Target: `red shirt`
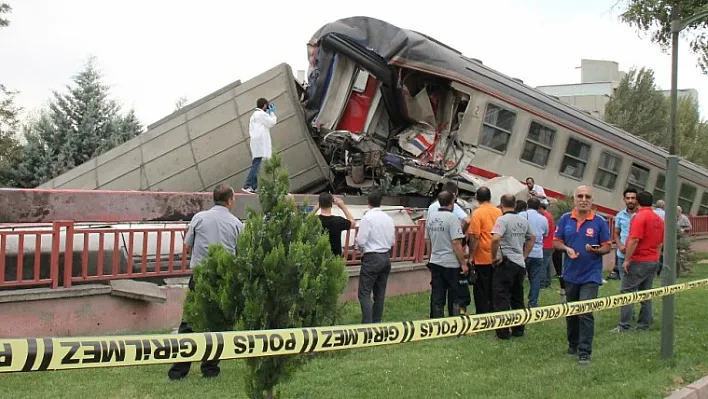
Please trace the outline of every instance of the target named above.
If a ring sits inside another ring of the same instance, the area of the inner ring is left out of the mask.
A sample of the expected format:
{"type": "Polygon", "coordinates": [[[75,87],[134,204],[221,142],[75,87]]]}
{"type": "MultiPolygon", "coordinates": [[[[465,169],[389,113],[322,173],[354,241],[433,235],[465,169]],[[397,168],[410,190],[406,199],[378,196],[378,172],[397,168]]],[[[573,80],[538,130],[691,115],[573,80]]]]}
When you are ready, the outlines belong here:
{"type": "Polygon", "coordinates": [[[543,214],[548,221],[549,232],[548,236],[543,239],[543,249],[554,249],[553,240],[555,229],[553,218],[550,212],[546,211],[543,214]]]}
{"type": "Polygon", "coordinates": [[[659,260],[658,245],[663,244],[664,238],[664,221],[655,213],[651,207],[641,207],[637,213],[630,219],[630,230],[627,242],[633,238],[640,239],[630,260],[632,262],[654,262],[659,260]]]}

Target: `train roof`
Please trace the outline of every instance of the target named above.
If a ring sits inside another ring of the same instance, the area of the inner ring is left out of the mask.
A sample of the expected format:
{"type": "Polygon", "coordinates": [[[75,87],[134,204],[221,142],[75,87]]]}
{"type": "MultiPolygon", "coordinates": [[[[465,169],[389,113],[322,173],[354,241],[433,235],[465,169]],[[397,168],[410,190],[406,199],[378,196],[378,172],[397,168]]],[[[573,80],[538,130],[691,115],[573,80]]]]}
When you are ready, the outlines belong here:
{"type": "MultiPolygon", "coordinates": [[[[341,19],[324,25],[313,36],[311,42],[317,42],[324,36],[335,35],[344,39],[350,43],[374,52],[390,64],[422,71],[473,86],[482,85],[499,95],[516,100],[548,115],[552,121],[560,125],[570,124],[575,126],[565,126],[572,130],[581,129],[593,139],[637,158],[638,160],[648,162],[659,168],[665,167],[665,158],[669,155],[667,151],[608,123],[607,123],[553,97],[484,65],[481,61],[466,57],[459,51],[427,35],[414,31],[400,28],[384,21],[369,17],[357,16],[341,19]]],[[[707,169],[681,158],[680,163],[680,176],[706,188],[707,169]]]]}

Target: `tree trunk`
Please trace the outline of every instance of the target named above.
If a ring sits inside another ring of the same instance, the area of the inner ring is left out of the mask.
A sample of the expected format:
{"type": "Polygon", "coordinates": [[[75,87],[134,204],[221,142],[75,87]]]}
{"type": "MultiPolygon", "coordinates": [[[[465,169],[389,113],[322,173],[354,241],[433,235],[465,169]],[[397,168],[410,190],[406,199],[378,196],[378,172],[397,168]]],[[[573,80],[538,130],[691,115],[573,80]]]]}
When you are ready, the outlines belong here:
{"type": "Polygon", "coordinates": [[[268,390],[266,396],[267,399],[274,399],[274,390],[268,390]]]}

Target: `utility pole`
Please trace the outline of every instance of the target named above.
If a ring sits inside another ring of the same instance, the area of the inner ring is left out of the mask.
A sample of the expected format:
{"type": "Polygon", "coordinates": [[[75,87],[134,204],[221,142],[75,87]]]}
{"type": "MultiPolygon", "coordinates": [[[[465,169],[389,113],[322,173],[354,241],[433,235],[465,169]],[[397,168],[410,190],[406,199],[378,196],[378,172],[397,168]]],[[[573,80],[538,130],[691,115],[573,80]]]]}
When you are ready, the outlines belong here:
{"type": "MultiPolygon", "coordinates": [[[[679,12],[679,4],[673,3],[671,14],[672,54],[670,103],[669,154],[667,158],[665,185],[666,200],[665,221],[665,234],[664,259],[662,285],[666,286],[675,284],[677,275],[677,214],[679,184],[678,183],[678,174],[679,158],[676,154],[677,141],[677,109],[678,41],[680,29],[679,12]]],[[[668,359],[673,356],[674,346],[675,306],[675,295],[670,295],[663,298],[661,340],[661,359],[668,359]]]]}
{"type": "MultiPolygon", "coordinates": [[[[672,60],[670,108],[670,136],[669,155],[667,159],[665,186],[666,198],[664,259],[662,285],[666,286],[675,284],[678,275],[677,254],[677,214],[679,185],[678,178],[679,158],[676,152],[678,139],[677,134],[677,115],[678,99],[677,86],[678,64],[678,45],[679,33],[689,25],[703,18],[708,17],[708,6],[694,15],[684,20],[679,19],[680,9],[677,1],[674,1],[671,12],[672,60]]],[[[674,344],[675,302],[675,295],[670,295],[663,298],[661,339],[661,359],[668,359],[673,356],[674,344]]]]}

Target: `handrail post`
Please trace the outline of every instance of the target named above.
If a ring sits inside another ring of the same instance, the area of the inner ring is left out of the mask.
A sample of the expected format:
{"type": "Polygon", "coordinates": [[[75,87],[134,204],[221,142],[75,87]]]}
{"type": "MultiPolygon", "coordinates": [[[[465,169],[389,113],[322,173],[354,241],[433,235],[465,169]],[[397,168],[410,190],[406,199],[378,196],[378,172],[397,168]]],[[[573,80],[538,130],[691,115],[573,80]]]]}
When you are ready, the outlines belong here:
{"type": "Polygon", "coordinates": [[[51,288],[54,289],[58,288],[59,282],[59,253],[60,245],[61,223],[57,222],[52,222],[52,247],[50,257],[50,272],[51,288]]]}
{"type": "Polygon", "coordinates": [[[417,222],[417,229],[415,247],[414,258],[415,263],[419,263],[422,262],[424,255],[425,235],[425,219],[422,219],[417,222]]]}
{"type": "Polygon", "coordinates": [[[72,277],[73,257],[74,222],[70,221],[68,222],[64,222],[64,226],[66,227],[65,235],[66,234],[65,240],[64,257],[64,269],[63,286],[66,288],[70,288],[72,285],[72,277]]]}

